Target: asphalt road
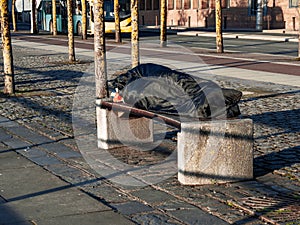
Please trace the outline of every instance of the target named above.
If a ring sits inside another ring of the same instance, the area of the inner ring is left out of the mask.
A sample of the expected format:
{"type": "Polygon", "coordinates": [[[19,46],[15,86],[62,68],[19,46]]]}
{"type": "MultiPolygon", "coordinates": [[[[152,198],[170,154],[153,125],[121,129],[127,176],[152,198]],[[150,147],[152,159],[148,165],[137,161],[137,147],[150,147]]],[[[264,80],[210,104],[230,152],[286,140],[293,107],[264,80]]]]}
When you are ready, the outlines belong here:
{"type": "MultiPolygon", "coordinates": [[[[225,52],[234,52],[243,53],[241,52],[250,53],[256,53],[271,54],[279,56],[297,57],[298,49],[298,43],[292,42],[284,42],[260,40],[234,39],[229,39],[224,38],[224,44],[225,52]]],[[[168,40],[181,45],[185,47],[196,49],[204,49],[215,50],[215,38],[211,37],[195,36],[185,36],[169,35],[168,40]]],[[[159,37],[148,36],[148,37],[145,36],[140,39],[145,40],[149,39],[152,40],[159,37]]]]}
{"type": "MultiPolygon", "coordinates": [[[[224,38],[224,47],[226,52],[230,52],[243,53],[241,52],[249,53],[253,53],[270,54],[278,56],[297,57],[298,51],[298,43],[294,42],[283,42],[267,40],[236,39],[228,38],[224,38]]],[[[215,50],[215,38],[211,37],[195,36],[177,36],[176,33],[169,33],[168,36],[168,41],[176,43],[188,48],[194,49],[198,49],[215,50]]],[[[156,32],[150,32],[140,31],[140,40],[159,40],[159,34],[156,32]]],[[[30,30],[28,24],[18,24],[19,30],[27,32],[30,30]]],[[[130,41],[130,34],[123,34],[123,41],[130,41]]],[[[113,41],[115,36],[112,34],[107,35],[107,39],[113,41]]],[[[251,32],[248,32],[244,34],[251,34],[251,32]]],[[[264,34],[260,33],[254,33],[257,34],[264,34]]],[[[90,40],[92,43],[92,38],[90,40]]],[[[80,39],[79,37],[76,38],[80,39]]]]}

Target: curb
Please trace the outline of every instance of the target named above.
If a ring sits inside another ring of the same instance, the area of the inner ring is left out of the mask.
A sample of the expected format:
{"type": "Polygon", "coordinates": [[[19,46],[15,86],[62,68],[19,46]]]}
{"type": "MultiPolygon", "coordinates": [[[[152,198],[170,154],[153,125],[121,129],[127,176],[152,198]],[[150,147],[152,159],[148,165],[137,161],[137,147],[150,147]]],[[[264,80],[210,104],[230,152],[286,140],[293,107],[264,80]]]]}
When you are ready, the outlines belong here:
{"type": "MultiPolygon", "coordinates": [[[[293,36],[283,36],[263,35],[257,35],[236,33],[223,33],[223,37],[225,38],[238,39],[242,39],[261,40],[271,41],[290,42],[298,42],[298,38],[297,38],[293,36]]],[[[215,38],[216,36],[214,32],[210,33],[206,32],[190,31],[185,31],[187,32],[177,32],[177,35],[180,36],[192,36],[213,37],[215,38]]]]}

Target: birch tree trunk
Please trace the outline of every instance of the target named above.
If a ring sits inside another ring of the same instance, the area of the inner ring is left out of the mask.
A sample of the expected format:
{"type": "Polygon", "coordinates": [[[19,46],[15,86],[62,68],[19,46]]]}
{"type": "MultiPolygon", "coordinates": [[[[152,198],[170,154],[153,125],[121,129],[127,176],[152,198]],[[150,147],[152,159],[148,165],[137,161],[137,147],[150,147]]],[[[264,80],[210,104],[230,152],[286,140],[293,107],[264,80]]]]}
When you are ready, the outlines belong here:
{"type": "Polygon", "coordinates": [[[14,71],[13,64],[13,59],[11,42],[10,29],[9,19],[8,12],[8,1],[6,0],[1,0],[1,15],[2,43],[3,52],[4,76],[4,93],[6,94],[10,94],[10,95],[15,93],[14,71]]]}
{"type": "Polygon", "coordinates": [[[57,34],[57,23],[56,16],[57,18],[56,7],[56,0],[52,0],[52,28],[53,36],[56,36],[57,34]]]}
{"type": "Polygon", "coordinates": [[[32,34],[36,34],[38,33],[37,30],[37,25],[36,10],[36,0],[31,0],[31,32],[32,34]]]}
{"type": "Polygon", "coordinates": [[[160,20],[161,18],[160,27],[160,46],[162,47],[166,47],[167,45],[167,34],[166,30],[167,18],[167,13],[166,0],[161,0],[161,8],[160,20]]]}
{"type": "Polygon", "coordinates": [[[215,0],[215,13],[216,33],[216,47],[217,53],[223,53],[224,51],[223,41],[222,30],[222,15],[221,0],[215,0]]]}
{"type": "Polygon", "coordinates": [[[132,68],[138,66],[139,64],[139,39],[138,14],[138,0],[131,0],[131,14],[132,24],[131,43],[131,50],[132,64],[132,68]]]}
{"type": "Polygon", "coordinates": [[[11,11],[12,15],[13,31],[14,32],[18,31],[17,30],[17,23],[16,19],[15,4],[16,0],[12,0],[12,7],[11,11]]]}
{"type": "Polygon", "coordinates": [[[82,39],[86,40],[87,38],[87,5],[86,0],[81,0],[82,8],[82,39]]]}
{"type": "Polygon", "coordinates": [[[96,98],[99,99],[106,98],[108,94],[107,87],[107,78],[106,57],[105,34],[104,11],[104,0],[94,0],[94,41],[95,63],[95,72],[96,94],[96,98]]]}
{"type": "Polygon", "coordinates": [[[119,8],[119,0],[114,0],[114,10],[115,26],[115,40],[117,43],[121,43],[121,34],[120,25],[119,8]]]}
{"type": "Polygon", "coordinates": [[[68,42],[69,62],[71,63],[75,62],[75,57],[74,40],[74,35],[73,18],[73,10],[72,12],[73,1],[71,0],[67,0],[67,6],[68,24],[68,42]]]}

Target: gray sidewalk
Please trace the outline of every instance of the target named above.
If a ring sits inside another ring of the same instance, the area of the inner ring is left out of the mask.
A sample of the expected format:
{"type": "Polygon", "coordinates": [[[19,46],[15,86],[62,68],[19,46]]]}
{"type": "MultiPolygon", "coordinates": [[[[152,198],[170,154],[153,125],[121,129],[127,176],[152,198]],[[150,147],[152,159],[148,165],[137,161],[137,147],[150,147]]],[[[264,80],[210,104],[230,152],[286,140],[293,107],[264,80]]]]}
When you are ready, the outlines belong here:
{"type": "MultiPolygon", "coordinates": [[[[39,224],[43,225],[58,224],[76,224],[80,225],[97,224],[135,224],[123,216],[116,212],[104,202],[99,201],[93,198],[75,186],[81,186],[85,184],[96,182],[91,180],[83,181],[79,185],[74,185],[61,179],[44,168],[54,166],[62,170],[67,169],[65,163],[50,155],[45,152],[40,150],[39,146],[54,144],[54,141],[40,135],[36,134],[15,122],[9,120],[0,116],[0,163],[1,161],[0,174],[1,181],[0,190],[0,224],[39,224]]],[[[71,151],[64,151],[65,156],[74,158],[81,157],[78,153],[71,151]]],[[[63,149],[63,146],[57,145],[58,149],[63,149]]]]}
{"type": "MultiPolygon", "coordinates": [[[[249,80],[218,75],[213,78],[221,86],[242,90],[245,95],[240,104],[242,114],[254,120],[254,157],[255,179],[247,181],[223,185],[183,186],[178,183],[176,175],[159,183],[143,187],[126,187],[113,183],[91,170],[87,162],[82,158],[74,138],[72,123],[73,97],[82,75],[92,68],[93,52],[85,49],[76,49],[81,62],[77,64],[67,64],[66,47],[14,40],[17,88],[20,93],[15,97],[0,96],[1,105],[0,110],[0,175],[0,193],[1,197],[0,224],[8,224],[8,220],[15,224],[131,224],[246,224],[250,225],[267,223],[276,224],[299,224],[300,161],[299,142],[299,88],[295,84],[297,80],[287,84],[273,80],[266,82],[258,81],[253,71],[249,80]]],[[[115,157],[135,165],[164,159],[165,155],[154,151],[147,152],[135,151],[125,147],[112,153],[115,157]]],[[[120,62],[127,63],[128,55],[112,51],[110,60],[116,64],[120,62]]],[[[176,64],[179,60],[158,58],[162,52],[156,51],[147,58],[158,60],[169,65],[176,64]]],[[[195,62],[181,62],[181,67],[193,71],[198,71],[199,64],[195,69],[195,62]]],[[[173,148],[176,144],[168,139],[168,146],[173,148]]],[[[250,70],[236,70],[247,75],[250,70]]],[[[217,69],[222,72],[223,67],[217,69]]]]}

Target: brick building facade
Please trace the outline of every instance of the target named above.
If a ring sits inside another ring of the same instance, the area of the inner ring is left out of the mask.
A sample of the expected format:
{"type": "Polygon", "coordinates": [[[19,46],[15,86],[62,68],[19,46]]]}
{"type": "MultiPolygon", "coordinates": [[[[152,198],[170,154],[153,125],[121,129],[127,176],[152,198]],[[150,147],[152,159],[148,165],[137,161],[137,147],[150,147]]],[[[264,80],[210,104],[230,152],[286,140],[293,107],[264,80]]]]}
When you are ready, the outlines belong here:
{"type": "MultiPolygon", "coordinates": [[[[214,6],[215,0],[167,0],[168,11],[167,16],[167,25],[170,26],[198,27],[207,28],[213,28],[215,25],[215,15],[214,6]]],[[[297,30],[299,29],[299,15],[297,5],[299,0],[262,0],[262,23],[263,29],[274,29],[297,30]]],[[[226,29],[256,29],[257,5],[259,0],[222,0],[223,14],[223,27],[226,29]]],[[[140,0],[140,24],[145,25],[159,25],[160,21],[159,0],[140,0]]]]}

